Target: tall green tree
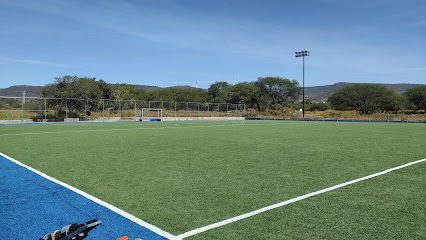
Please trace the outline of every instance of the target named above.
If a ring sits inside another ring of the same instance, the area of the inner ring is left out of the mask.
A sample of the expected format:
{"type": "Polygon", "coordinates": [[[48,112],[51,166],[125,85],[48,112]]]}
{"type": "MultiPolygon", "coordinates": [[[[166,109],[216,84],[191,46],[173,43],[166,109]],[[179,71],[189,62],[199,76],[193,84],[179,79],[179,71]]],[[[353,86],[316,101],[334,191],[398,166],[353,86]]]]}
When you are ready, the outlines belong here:
{"type": "Polygon", "coordinates": [[[384,86],[376,84],[353,84],[342,88],[333,93],[328,99],[334,109],[339,110],[354,110],[359,111],[362,113],[372,113],[380,111],[396,111],[401,109],[400,103],[401,97],[394,91],[389,89],[384,86]]]}
{"type": "Polygon", "coordinates": [[[62,114],[66,110],[82,109],[86,109],[89,114],[92,111],[98,109],[101,102],[100,99],[104,96],[109,94],[109,86],[102,81],[97,81],[96,78],[90,78],[86,77],[80,78],[76,76],[64,75],[66,76],[55,78],[55,82],[52,84],[48,84],[41,89],[41,97],[56,98],[48,101],[49,108],[57,109],[58,114],[62,114]]]}
{"type": "Polygon", "coordinates": [[[133,100],[146,97],[146,91],[142,89],[138,89],[136,86],[127,84],[112,84],[110,85],[111,93],[111,97],[112,99],[121,100],[133,100]]]}
{"type": "Polygon", "coordinates": [[[42,97],[57,98],[69,99],[72,98],[84,100],[93,99],[100,99],[104,94],[103,90],[108,91],[109,89],[101,79],[98,83],[96,78],[91,78],[85,77],[81,78],[74,76],[64,75],[66,76],[55,78],[55,82],[53,84],[49,84],[45,86],[41,89],[41,93],[42,97]]]}
{"type": "Polygon", "coordinates": [[[411,108],[415,109],[416,110],[425,110],[426,113],[426,85],[421,85],[423,86],[419,86],[408,89],[407,90],[404,95],[407,97],[409,102],[410,102],[411,108]]]}
{"type": "Polygon", "coordinates": [[[255,83],[242,82],[236,84],[232,86],[231,94],[230,103],[237,104],[243,104],[243,103],[247,105],[247,107],[254,107],[255,103],[255,94],[256,88],[254,84],[255,83]]]}
{"type": "Polygon", "coordinates": [[[99,86],[96,81],[96,78],[91,78],[83,77],[85,78],[80,78],[76,81],[71,82],[67,88],[68,89],[68,93],[71,94],[71,97],[83,100],[96,100],[101,99],[103,94],[102,90],[99,86]]]}
{"type": "Polygon", "coordinates": [[[62,77],[56,77],[54,82],[55,83],[49,84],[41,88],[41,97],[58,98],[71,98],[72,94],[69,90],[69,88],[70,84],[76,81],[78,81],[79,77],[75,76],[66,75],[62,77]]]}
{"type": "Polygon", "coordinates": [[[110,84],[109,84],[102,80],[99,80],[97,83],[102,92],[102,99],[110,99],[112,94],[112,90],[110,84]]]}
{"type": "Polygon", "coordinates": [[[208,93],[210,97],[210,101],[216,103],[223,103],[230,102],[231,97],[232,93],[232,86],[228,83],[224,81],[219,81],[210,85],[208,89],[208,93]]]}
{"type": "Polygon", "coordinates": [[[296,80],[290,80],[285,78],[277,77],[264,77],[266,78],[259,77],[257,81],[254,84],[256,88],[255,95],[255,99],[258,106],[259,111],[265,110],[261,108],[279,105],[285,103],[293,103],[297,101],[299,96],[301,92],[301,88],[296,80]]]}

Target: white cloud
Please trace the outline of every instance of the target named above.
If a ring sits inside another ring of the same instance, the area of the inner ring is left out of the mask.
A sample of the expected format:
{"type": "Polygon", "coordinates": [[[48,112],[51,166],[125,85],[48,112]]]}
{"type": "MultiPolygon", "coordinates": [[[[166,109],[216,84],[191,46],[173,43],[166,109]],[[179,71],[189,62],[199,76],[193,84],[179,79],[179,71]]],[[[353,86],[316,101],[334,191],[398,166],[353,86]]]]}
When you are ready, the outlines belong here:
{"type": "Polygon", "coordinates": [[[68,68],[75,67],[75,66],[63,64],[56,63],[44,61],[35,60],[27,59],[21,59],[5,57],[0,57],[0,61],[3,62],[15,63],[30,64],[36,64],[53,66],[58,67],[63,67],[68,68]]]}

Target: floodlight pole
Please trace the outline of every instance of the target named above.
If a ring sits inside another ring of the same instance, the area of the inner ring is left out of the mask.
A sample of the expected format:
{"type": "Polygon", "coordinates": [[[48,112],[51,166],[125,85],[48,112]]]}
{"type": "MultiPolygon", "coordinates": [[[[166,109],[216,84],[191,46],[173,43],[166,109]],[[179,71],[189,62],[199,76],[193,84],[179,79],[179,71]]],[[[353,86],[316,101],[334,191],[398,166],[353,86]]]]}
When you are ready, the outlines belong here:
{"type": "Polygon", "coordinates": [[[303,105],[302,112],[303,110],[302,116],[303,114],[303,120],[305,116],[305,94],[304,87],[305,79],[304,81],[305,71],[305,66],[304,68],[305,62],[304,57],[307,56],[309,56],[310,52],[308,51],[298,51],[300,52],[295,52],[295,57],[302,57],[303,59],[303,89],[302,87],[303,94],[303,98],[302,103],[303,101],[303,105]]]}
{"type": "Polygon", "coordinates": [[[303,57],[303,85],[302,90],[303,88],[302,92],[303,90],[303,108],[302,106],[303,110],[303,114],[302,112],[303,120],[305,116],[305,93],[304,89],[305,81],[304,75],[305,77],[305,66],[304,68],[305,63],[304,56],[303,57]]]}

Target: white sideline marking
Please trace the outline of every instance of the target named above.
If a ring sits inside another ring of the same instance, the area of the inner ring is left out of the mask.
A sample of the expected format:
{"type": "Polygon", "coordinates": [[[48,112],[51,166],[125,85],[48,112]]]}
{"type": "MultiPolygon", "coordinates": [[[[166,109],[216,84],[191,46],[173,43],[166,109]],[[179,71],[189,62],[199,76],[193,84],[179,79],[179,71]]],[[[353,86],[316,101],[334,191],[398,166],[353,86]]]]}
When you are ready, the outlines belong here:
{"type": "Polygon", "coordinates": [[[0,152],[0,155],[13,162],[49,180],[81,195],[107,208],[128,219],[160,235],[169,239],[179,239],[173,235],[161,229],[142,220],[116,207],[93,196],[80,190],[65,183],[47,175],[39,171],[20,162],[0,152]]]}
{"type": "MultiPolygon", "coordinates": [[[[173,129],[198,128],[220,127],[237,126],[246,126],[244,125],[239,124],[235,123],[231,123],[233,124],[227,124],[205,125],[200,125],[184,126],[180,126],[158,127],[151,128],[149,127],[129,128],[125,128],[103,129],[95,129],[79,130],[61,131],[43,132],[21,133],[12,133],[0,134],[0,136],[9,136],[30,135],[55,134],[72,133],[76,133],[97,132],[122,131],[137,130],[152,130],[173,129]]],[[[273,124],[246,124],[251,126],[256,125],[264,126],[277,124],[279,123],[275,123],[273,124]]],[[[293,124],[295,123],[286,123],[288,125],[293,124]]]]}
{"type": "Polygon", "coordinates": [[[27,135],[33,135],[50,134],[54,134],[73,133],[77,133],[96,132],[100,132],[119,131],[140,130],[159,130],[166,129],[181,128],[202,127],[209,127],[228,126],[232,126],[230,125],[211,125],[207,126],[193,126],[187,127],[189,126],[181,127],[171,127],[151,128],[146,127],[136,128],[125,128],[105,129],[97,129],[93,130],[93,129],[84,130],[80,130],[60,131],[44,132],[24,133],[19,133],[13,134],[15,133],[5,134],[0,134],[0,136],[6,136],[27,135]]]}
{"type": "Polygon", "coordinates": [[[201,233],[206,231],[226,225],[252,216],[283,206],[317,195],[330,191],[352,184],[365,180],[378,176],[388,173],[392,171],[400,169],[408,166],[426,161],[426,158],[412,162],[399,166],[392,168],[373,174],[360,178],[343,183],[327,188],[314,192],[307,194],[282,202],[262,208],[242,215],[238,216],[219,222],[212,224],[193,230],[186,232],[175,237],[181,238],[181,239],[201,233]]]}

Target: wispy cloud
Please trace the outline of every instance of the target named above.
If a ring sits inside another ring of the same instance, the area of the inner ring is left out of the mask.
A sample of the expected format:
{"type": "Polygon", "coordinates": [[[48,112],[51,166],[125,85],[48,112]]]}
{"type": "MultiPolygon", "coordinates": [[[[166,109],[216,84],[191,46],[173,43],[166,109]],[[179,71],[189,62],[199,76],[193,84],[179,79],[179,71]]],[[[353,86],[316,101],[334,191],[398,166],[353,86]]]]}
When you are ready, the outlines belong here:
{"type": "Polygon", "coordinates": [[[0,61],[3,62],[16,63],[27,64],[31,64],[46,65],[58,67],[71,68],[76,66],[71,65],[55,63],[46,61],[42,61],[29,59],[23,59],[4,57],[0,57],[0,61]]]}
{"type": "Polygon", "coordinates": [[[293,26],[280,27],[283,32],[275,33],[277,26],[270,26],[248,21],[240,21],[231,17],[220,19],[201,19],[171,1],[164,7],[153,6],[147,3],[143,4],[135,4],[130,2],[120,3],[106,1],[94,4],[86,3],[84,8],[79,9],[80,14],[75,14],[74,9],[77,5],[67,1],[50,1],[49,4],[42,5],[34,3],[14,2],[7,2],[7,4],[45,14],[51,15],[102,28],[114,33],[130,36],[161,45],[205,52],[235,55],[241,57],[256,57],[272,59],[282,61],[282,46],[275,39],[282,39],[291,32],[299,32],[295,34],[302,34],[303,30],[297,30],[293,26]],[[99,15],[93,16],[92,11],[98,11],[99,15]],[[265,41],[265,37],[272,41],[265,41]]]}
{"type": "MultiPolygon", "coordinates": [[[[99,41],[99,45],[82,44],[80,40],[61,45],[59,53],[66,47],[77,45],[85,50],[71,52],[67,61],[78,60],[82,70],[90,65],[89,73],[103,68],[95,65],[107,64],[101,59],[105,56],[118,59],[129,59],[129,61],[117,64],[130,69],[127,65],[134,66],[132,56],[138,54],[142,60],[151,58],[153,63],[146,60],[147,66],[169,61],[177,56],[183,59],[185,64],[176,63],[178,73],[169,75],[171,79],[181,79],[182,83],[190,83],[186,79],[228,80],[235,74],[243,79],[268,74],[284,74],[290,78],[299,77],[301,62],[294,57],[294,51],[305,50],[311,51],[311,56],[307,59],[308,73],[328,81],[338,81],[342,79],[364,81],[375,78],[384,81],[423,81],[425,74],[425,60],[422,45],[424,33],[412,30],[424,26],[425,5],[414,8],[408,6],[397,11],[406,2],[393,5],[394,0],[367,1],[362,4],[347,2],[341,4],[336,0],[321,0],[329,7],[343,6],[347,9],[353,8],[360,13],[370,13],[372,9],[384,9],[395,14],[373,17],[347,18],[343,18],[341,24],[333,18],[329,19],[323,14],[312,13],[313,21],[322,21],[326,24],[298,24],[298,21],[279,18],[275,21],[258,21],[257,18],[244,17],[211,12],[205,15],[173,0],[153,1],[85,1],[47,0],[42,4],[35,2],[18,0],[12,1],[0,0],[3,4],[57,19],[66,22],[68,27],[61,25],[50,25],[46,31],[51,31],[52,35],[71,35],[76,33],[73,29],[83,29],[78,34],[99,41]],[[80,57],[83,53],[95,60],[85,63],[85,58],[80,57]],[[128,54],[128,45],[135,49],[132,54],[128,54]],[[419,48],[418,53],[413,54],[410,48],[419,48]],[[200,68],[199,72],[194,72],[195,68],[200,68]],[[130,56],[121,56],[121,52],[130,56]],[[188,70],[189,61],[192,69],[188,70]],[[98,58],[99,51],[103,54],[98,58]],[[152,54],[158,50],[159,54],[152,54]]],[[[75,66],[42,60],[4,57],[0,57],[0,64],[11,63],[30,64],[69,68],[75,66]]],[[[221,4],[220,8],[236,8],[228,1],[216,0],[214,4],[221,4]]],[[[176,69],[172,66],[164,66],[170,72],[176,69]]],[[[17,56],[14,52],[2,54],[8,56],[17,56]]],[[[52,57],[46,60],[67,58],[52,57]]],[[[42,32],[39,28],[28,28],[42,32]]],[[[157,82],[165,85],[171,82],[157,82]]],[[[420,3],[425,0],[412,0],[420,3]]],[[[29,56],[40,56],[36,53],[29,56]]],[[[108,72],[105,68],[101,73],[108,72]]]]}

